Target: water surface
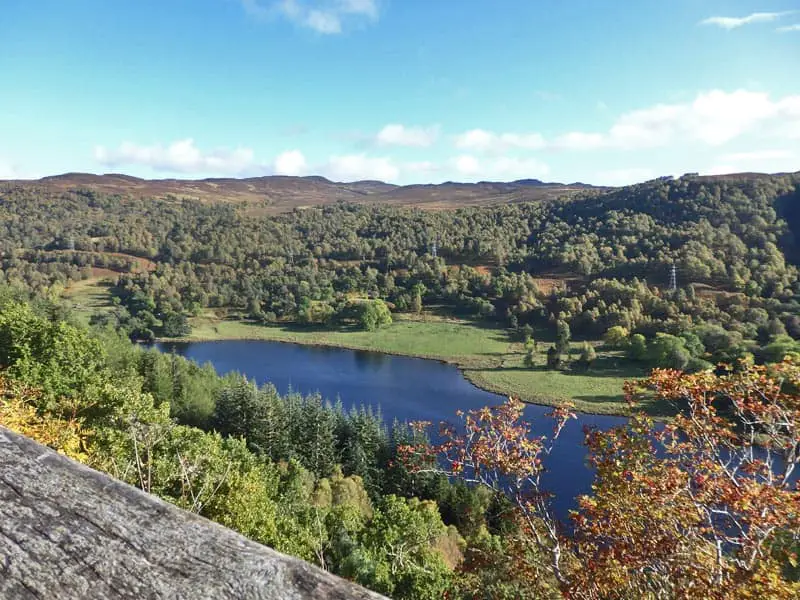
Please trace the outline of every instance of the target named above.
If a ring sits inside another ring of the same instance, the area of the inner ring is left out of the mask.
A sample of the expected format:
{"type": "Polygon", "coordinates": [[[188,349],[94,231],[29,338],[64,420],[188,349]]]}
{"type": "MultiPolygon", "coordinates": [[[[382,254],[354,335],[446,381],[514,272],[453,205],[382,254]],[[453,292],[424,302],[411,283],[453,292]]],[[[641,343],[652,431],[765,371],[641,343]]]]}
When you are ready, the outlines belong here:
{"type": "MultiPolygon", "coordinates": [[[[226,341],[158,344],[159,350],[176,352],[200,363],[210,362],[220,374],[236,371],[256,380],[259,384],[272,383],[282,394],[291,390],[307,394],[317,392],[333,402],[339,397],[345,407],[367,405],[379,407],[388,425],[396,418],[402,421],[427,420],[436,423],[442,420],[456,420],[456,410],[466,410],[503,403],[503,396],[479,389],[466,380],[456,367],[436,361],[346,349],[306,346],[278,342],[234,340],[226,341]]],[[[591,473],[585,464],[586,451],[582,444],[584,424],[604,429],[624,423],[625,418],[581,414],[577,420],[571,420],[565,428],[552,455],[545,461],[548,471],[544,477],[545,487],[556,494],[556,510],[563,517],[568,509],[574,507],[575,495],[589,491],[591,473]]],[[[551,407],[528,405],[524,414],[537,434],[549,434],[553,422],[544,416],[551,407]]]]}

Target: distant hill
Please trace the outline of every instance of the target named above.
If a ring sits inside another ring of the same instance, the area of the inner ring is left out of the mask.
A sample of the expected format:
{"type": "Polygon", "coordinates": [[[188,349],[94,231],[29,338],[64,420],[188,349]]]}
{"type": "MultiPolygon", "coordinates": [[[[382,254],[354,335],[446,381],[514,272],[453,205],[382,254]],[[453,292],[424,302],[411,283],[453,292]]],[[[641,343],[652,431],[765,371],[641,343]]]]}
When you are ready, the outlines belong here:
{"type": "Polygon", "coordinates": [[[240,203],[269,202],[268,212],[285,212],[300,207],[333,203],[344,201],[360,203],[388,203],[404,206],[417,206],[430,209],[443,209],[510,202],[535,201],[571,195],[580,191],[608,189],[584,184],[547,183],[534,179],[526,179],[509,182],[498,182],[423,184],[400,186],[378,181],[334,182],[319,176],[298,177],[286,176],[270,176],[247,178],[213,178],[198,180],[167,179],[147,180],[122,174],[97,175],[82,173],[68,173],[35,180],[15,180],[4,183],[25,188],[48,188],[52,190],[93,190],[101,193],[140,197],[165,198],[171,196],[196,199],[205,202],[224,201],[240,203]]]}
{"type": "MultiPolygon", "coordinates": [[[[68,173],[35,180],[10,180],[0,184],[33,189],[42,187],[57,191],[90,189],[105,194],[116,194],[141,198],[166,198],[170,196],[194,199],[203,202],[267,203],[266,212],[273,213],[287,212],[297,208],[334,203],[341,201],[360,203],[386,203],[401,206],[413,206],[433,210],[527,201],[538,201],[587,193],[609,191],[613,188],[578,182],[571,183],[545,182],[535,179],[524,179],[508,182],[482,181],[475,183],[447,182],[439,184],[417,184],[401,186],[373,180],[346,182],[335,182],[320,176],[269,176],[245,178],[210,178],[199,180],[170,179],[148,180],[117,173],[100,175],[81,173],[68,173]]],[[[762,173],[737,173],[725,175],[701,176],[691,173],[684,176],[694,179],[714,181],[724,180],[735,181],[754,180],[770,176],[762,173]]]]}

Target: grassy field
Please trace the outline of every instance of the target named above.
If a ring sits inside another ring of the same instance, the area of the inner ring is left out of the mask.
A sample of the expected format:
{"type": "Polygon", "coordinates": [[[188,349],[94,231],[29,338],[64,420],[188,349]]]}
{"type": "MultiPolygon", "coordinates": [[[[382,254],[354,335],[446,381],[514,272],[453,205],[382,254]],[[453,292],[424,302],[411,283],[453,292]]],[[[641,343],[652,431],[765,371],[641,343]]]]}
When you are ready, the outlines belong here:
{"type": "MultiPolygon", "coordinates": [[[[545,368],[547,343],[541,343],[533,368],[523,367],[524,348],[521,343],[511,339],[507,330],[486,323],[450,318],[445,315],[426,314],[421,316],[394,315],[395,322],[389,327],[373,332],[342,329],[309,328],[292,325],[260,325],[236,318],[222,320],[210,310],[203,315],[191,319],[192,333],[186,340],[257,339],[351,348],[441,360],[456,365],[473,384],[484,389],[542,404],[556,404],[569,399],[580,411],[601,414],[628,414],[629,410],[622,396],[622,386],[626,380],[645,376],[645,371],[616,353],[605,350],[599,342],[592,342],[597,352],[597,360],[589,371],[569,368],[562,371],[552,371],[545,368]]],[[[93,269],[92,278],[71,284],[64,292],[65,299],[70,302],[80,319],[87,322],[92,314],[113,308],[108,287],[117,274],[106,269],[93,269]]],[[[651,414],[661,416],[667,414],[661,406],[651,405],[643,407],[651,414]]],[[[573,343],[575,356],[579,351],[579,343],[573,343]]],[[[534,336],[541,340],[539,332],[534,336]]]]}
{"type": "Polygon", "coordinates": [[[299,343],[336,346],[446,360],[450,362],[485,364],[489,361],[497,361],[509,351],[509,342],[503,330],[484,327],[465,321],[446,320],[438,318],[420,319],[411,319],[398,315],[394,315],[395,322],[389,327],[372,332],[346,329],[331,329],[309,328],[291,325],[258,325],[238,320],[220,321],[211,317],[192,318],[193,331],[188,340],[206,340],[240,338],[275,340],[299,343]]]}
{"type": "MultiPolygon", "coordinates": [[[[567,400],[573,402],[579,411],[600,414],[629,414],[622,395],[622,384],[629,379],[643,377],[646,371],[616,353],[605,350],[599,342],[592,342],[597,352],[597,360],[590,370],[571,369],[552,371],[545,368],[547,344],[541,343],[533,369],[523,367],[524,348],[521,343],[511,340],[506,330],[485,323],[426,315],[419,317],[394,315],[395,322],[389,327],[373,332],[343,329],[310,328],[291,325],[261,325],[237,319],[221,320],[209,311],[205,315],[191,318],[192,333],[185,341],[204,341],[228,339],[253,339],[350,348],[440,360],[456,365],[470,382],[483,389],[541,404],[555,404],[567,400]]],[[[87,323],[91,314],[112,309],[106,278],[99,272],[97,277],[74,283],[64,292],[64,296],[73,306],[77,315],[87,323]]],[[[666,416],[665,407],[649,404],[644,410],[655,416],[666,416]]],[[[579,344],[575,343],[573,352],[577,355],[579,344]]]]}
{"type": "MultiPolygon", "coordinates": [[[[116,274],[111,271],[106,273],[100,272],[91,278],[73,283],[63,291],[63,297],[71,304],[76,315],[84,322],[88,323],[89,317],[93,314],[110,310],[112,306],[108,280],[116,278],[116,274]]],[[[104,270],[94,269],[93,271],[106,271],[104,270]]]]}
{"type": "MultiPolygon", "coordinates": [[[[210,314],[192,319],[193,331],[186,341],[233,339],[258,339],[349,348],[443,360],[458,366],[469,380],[479,387],[502,394],[517,396],[526,401],[544,404],[556,404],[565,400],[572,401],[580,411],[601,414],[629,414],[622,395],[622,386],[625,380],[645,376],[645,371],[616,353],[604,350],[599,342],[593,342],[599,358],[589,371],[578,370],[551,371],[545,369],[545,344],[542,344],[533,369],[523,367],[524,348],[522,344],[511,340],[506,330],[470,321],[431,317],[413,318],[395,314],[395,321],[390,327],[374,332],[309,328],[287,325],[263,326],[239,320],[219,320],[210,314]]],[[[664,407],[649,405],[643,408],[652,415],[665,416],[664,407]]]]}

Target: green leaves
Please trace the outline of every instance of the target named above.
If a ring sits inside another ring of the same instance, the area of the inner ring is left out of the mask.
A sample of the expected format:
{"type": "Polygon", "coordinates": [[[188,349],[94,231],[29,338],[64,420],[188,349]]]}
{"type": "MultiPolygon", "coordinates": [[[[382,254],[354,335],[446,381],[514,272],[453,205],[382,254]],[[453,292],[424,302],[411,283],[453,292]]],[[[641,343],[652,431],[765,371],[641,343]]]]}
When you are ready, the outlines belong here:
{"type": "Polygon", "coordinates": [[[360,303],[360,309],[359,322],[362,328],[367,331],[373,331],[381,327],[390,325],[392,322],[391,314],[385,302],[381,300],[373,300],[360,303]]]}
{"type": "Polygon", "coordinates": [[[442,522],[435,503],[430,501],[408,500],[391,495],[385,497],[376,510],[375,515],[360,537],[360,550],[342,566],[344,574],[356,576],[356,580],[378,591],[395,598],[440,600],[450,585],[450,570],[445,563],[443,554],[437,547],[438,542],[448,535],[448,531],[442,522]]]}
{"type": "Polygon", "coordinates": [[[6,368],[9,376],[41,391],[41,408],[65,416],[87,415],[97,408],[97,389],[102,380],[101,373],[104,363],[104,353],[98,342],[90,337],[85,331],[63,321],[52,321],[38,314],[27,304],[9,303],[0,310],[0,367],[6,368]]]}

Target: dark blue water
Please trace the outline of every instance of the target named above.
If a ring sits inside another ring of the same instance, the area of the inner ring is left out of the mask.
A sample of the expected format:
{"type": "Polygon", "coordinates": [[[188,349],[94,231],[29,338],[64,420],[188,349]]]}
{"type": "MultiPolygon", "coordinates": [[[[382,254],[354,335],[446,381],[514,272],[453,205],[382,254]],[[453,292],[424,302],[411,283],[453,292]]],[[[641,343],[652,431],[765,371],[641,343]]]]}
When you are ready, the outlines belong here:
{"type": "MultiPolygon", "coordinates": [[[[306,394],[316,392],[333,401],[339,396],[346,408],[363,404],[380,408],[388,425],[395,418],[401,420],[456,421],[456,411],[473,409],[503,403],[504,397],[477,388],[465,379],[457,368],[436,361],[333,348],[315,347],[264,341],[219,341],[211,342],[158,344],[159,350],[176,352],[200,363],[210,362],[221,375],[236,370],[261,384],[270,382],[282,393],[292,390],[306,394]]],[[[557,496],[554,505],[559,516],[565,517],[577,495],[589,491],[591,472],[586,466],[582,427],[588,425],[605,429],[624,423],[624,418],[581,414],[577,420],[571,420],[562,432],[555,449],[545,463],[548,471],[543,478],[546,488],[557,496]]],[[[552,433],[552,420],[544,416],[551,408],[529,404],[524,414],[537,435],[552,433]]]]}

